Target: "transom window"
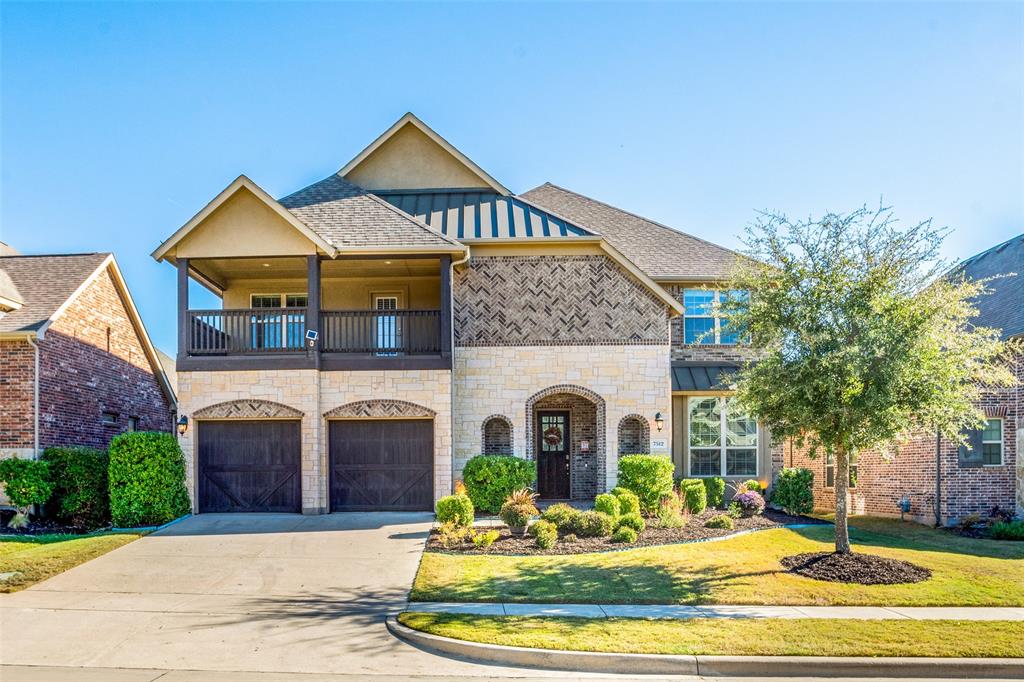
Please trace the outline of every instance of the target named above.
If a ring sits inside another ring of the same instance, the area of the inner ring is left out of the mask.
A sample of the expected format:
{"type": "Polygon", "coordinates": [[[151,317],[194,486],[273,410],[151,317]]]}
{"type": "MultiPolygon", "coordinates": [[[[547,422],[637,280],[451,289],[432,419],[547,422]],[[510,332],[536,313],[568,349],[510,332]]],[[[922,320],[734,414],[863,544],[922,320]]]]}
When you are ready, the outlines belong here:
{"type": "Polygon", "coordinates": [[[982,460],[984,465],[993,466],[1001,465],[1003,462],[1002,452],[1003,448],[1003,422],[1002,418],[989,418],[982,432],[982,460]]]}
{"type": "Polygon", "coordinates": [[[689,398],[689,463],[690,475],[696,477],[708,477],[712,476],[733,477],[756,476],[758,472],[757,450],[758,442],[757,423],[751,416],[739,409],[736,402],[729,398],[689,398]]]}
{"type": "Polygon", "coordinates": [[[250,298],[251,308],[279,308],[284,307],[288,308],[307,307],[308,303],[308,297],[306,293],[300,294],[252,294],[250,298]],[[284,300],[284,306],[281,305],[284,300]]]}
{"type": "Polygon", "coordinates": [[[684,344],[712,344],[733,345],[741,342],[740,334],[730,328],[725,320],[715,315],[715,305],[731,301],[748,301],[748,291],[724,291],[700,289],[686,289],[683,293],[683,301],[685,310],[684,321],[684,344]]]}
{"type": "MultiPolygon", "coordinates": [[[[834,454],[830,452],[826,454],[825,481],[825,488],[833,488],[835,484],[835,475],[836,467],[834,454]]],[[[849,488],[856,488],[858,475],[857,454],[855,452],[848,455],[849,459],[849,488]]]]}

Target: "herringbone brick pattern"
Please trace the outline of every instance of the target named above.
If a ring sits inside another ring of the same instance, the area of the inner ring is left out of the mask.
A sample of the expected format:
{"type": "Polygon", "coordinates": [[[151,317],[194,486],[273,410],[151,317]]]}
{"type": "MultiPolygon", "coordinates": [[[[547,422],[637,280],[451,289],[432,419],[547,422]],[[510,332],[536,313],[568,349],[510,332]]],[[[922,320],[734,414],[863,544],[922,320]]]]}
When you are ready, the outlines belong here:
{"type": "Polygon", "coordinates": [[[342,405],[327,412],[324,416],[328,418],[374,418],[378,419],[395,418],[428,418],[436,415],[433,411],[425,407],[408,402],[397,400],[366,400],[342,405]]]}
{"type": "Polygon", "coordinates": [[[460,346],[598,345],[642,345],[667,344],[670,340],[666,305],[604,255],[579,256],[493,256],[472,258],[468,266],[456,274],[454,282],[455,343],[460,346]]]}
{"type": "Polygon", "coordinates": [[[196,411],[192,416],[196,419],[247,419],[270,418],[299,418],[304,415],[301,411],[282,404],[270,401],[255,399],[242,399],[215,404],[196,411]]]}

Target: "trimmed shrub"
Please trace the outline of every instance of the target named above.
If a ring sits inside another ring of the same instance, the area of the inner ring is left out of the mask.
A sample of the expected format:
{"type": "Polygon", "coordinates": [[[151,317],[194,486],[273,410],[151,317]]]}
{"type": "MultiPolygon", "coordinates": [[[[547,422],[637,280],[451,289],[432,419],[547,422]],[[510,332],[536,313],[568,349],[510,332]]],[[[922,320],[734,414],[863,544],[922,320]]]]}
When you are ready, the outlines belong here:
{"type": "Polygon", "coordinates": [[[563,536],[562,541],[566,543],[570,543],[570,544],[578,542],[578,537],[575,533],[570,533],[563,536]]]}
{"type": "Polygon", "coordinates": [[[461,525],[453,521],[449,521],[441,524],[438,528],[439,541],[446,550],[460,545],[470,536],[472,531],[469,527],[461,525]]]}
{"type": "Polygon", "coordinates": [[[784,468],[779,473],[774,486],[772,498],[773,505],[782,508],[786,513],[796,515],[811,513],[814,507],[813,484],[814,472],[804,468],[784,468]]]}
{"type": "Polygon", "coordinates": [[[759,493],[752,491],[746,491],[734,497],[733,502],[737,504],[741,510],[744,516],[750,516],[759,515],[763,513],[765,506],[765,502],[763,498],[759,493]]]}
{"type": "Polygon", "coordinates": [[[1017,520],[1013,521],[997,521],[990,526],[990,536],[994,539],[1001,540],[1024,541],[1024,520],[1017,520]]]}
{"type": "Polygon", "coordinates": [[[707,508],[707,495],[705,486],[701,479],[683,479],[680,483],[680,496],[683,500],[684,505],[688,512],[692,514],[700,514],[707,508]]]}
{"type": "Polygon", "coordinates": [[[576,521],[581,512],[569,505],[564,503],[557,503],[549,507],[541,513],[541,519],[554,524],[561,533],[569,532],[575,528],[576,521]]]}
{"type": "Polygon", "coordinates": [[[740,487],[742,489],[753,492],[761,493],[763,492],[762,487],[759,481],[755,479],[750,479],[743,482],[740,487]]]}
{"type": "Polygon", "coordinates": [[[638,497],[632,491],[622,487],[616,487],[610,492],[619,500],[620,510],[620,514],[636,513],[640,513],[640,502],[638,497]]]}
{"type": "Polygon", "coordinates": [[[176,437],[169,433],[147,432],[130,432],[118,435],[111,442],[109,450],[109,476],[111,516],[114,526],[129,527],[164,524],[190,512],[191,507],[185,483],[185,462],[176,437]]]}
{"type": "Polygon", "coordinates": [[[108,478],[109,458],[105,451],[84,447],[52,447],[45,450],[41,458],[49,464],[54,490],[47,510],[60,520],[82,528],[93,529],[105,526],[110,521],[110,507],[108,478]]]}
{"type": "Polygon", "coordinates": [[[613,519],[608,515],[601,512],[593,511],[581,512],[576,522],[575,533],[581,537],[606,537],[612,534],[613,528],[613,519]]]}
{"type": "Polygon", "coordinates": [[[612,537],[612,541],[618,543],[631,544],[636,542],[638,538],[638,535],[636,531],[630,527],[626,526],[622,526],[617,530],[616,530],[612,537]]]}
{"type": "Polygon", "coordinates": [[[500,537],[500,533],[495,530],[489,530],[489,531],[478,533],[472,536],[472,540],[475,546],[481,549],[487,549],[500,537]]]}
{"type": "Polygon", "coordinates": [[[605,513],[614,518],[618,517],[621,512],[620,503],[617,497],[608,493],[604,493],[596,496],[594,506],[594,510],[600,512],[605,513]]]}
{"type": "Polygon", "coordinates": [[[734,521],[728,514],[718,514],[707,520],[704,525],[708,528],[723,529],[733,530],[734,526],[734,521]]]}
{"type": "Polygon", "coordinates": [[[535,540],[537,546],[543,549],[548,549],[554,546],[558,537],[558,532],[556,526],[552,523],[544,520],[540,520],[530,525],[528,532],[535,540]]]}
{"type": "Polygon", "coordinates": [[[436,518],[439,523],[453,522],[466,527],[472,526],[474,521],[474,513],[473,504],[469,497],[465,495],[456,494],[440,498],[436,505],[436,518]]]}
{"type": "Polygon", "coordinates": [[[498,513],[506,498],[515,491],[531,486],[536,478],[536,466],[534,462],[517,457],[505,455],[479,455],[468,460],[463,470],[463,480],[467,493],[477,510],[491,514],[498,513]]]}
{"type": "Polygon", "coordinates": [[[508,496],[500,508],[499,515],[509,528],[523,528],[527,526],[531,518],[539,513],[535,505],[536,495],[524,488],[513,492],[508,496]]]}
{"type": "Polygon", "coordinates": [[[636,513],[623,515],[617,519],[616,529],[627,527],[633,529],[636,533],[640,533],[644,531],[646,527],[646,523],[641,515],[636,513]]]}
{"type": "Polygon", "coordinates": [[[684,527],[689,519],[682,512],[682,506],[678,496],[674,494],[665,497],[660,501],[658,512],[658,527],[671,529],[684,527]]]}
{"type": "Polygon", "coordinates": [[[673,479],[674,465],[669,457],[660,455],[626,455],[619,458],[618,479],[619,485],[631,491],[638,497],[642,514],[654,514],[657,510],[661,497],[673,491],[673,479]]]}
{"type": "Polygon", "coordinates": [[[13,529],[27,525],[31,506],[45,504],[49,499],[54,488],[50,475],[48,462],[26,459],[16,457],[0,460],[0,481],[3,485],[3,490],[12,504],[18,508],[18,512],[8,524],[13,529]]]}
{"type": "Polygon", "coordinates": [[[725,489],[726,485],[724,479],[720,477],[712,477],[700,479],[705,487],[706,497],[706,503],[708,507],[719,508],[723,506],[725,489]]]}
{"type": "Polygon", "coordinates": [[[727,511],[727,515],[734,519],[740,519],[743,515],[743,511],[739,503],[735,501],[731,501],[728,507],[727,511]]]}

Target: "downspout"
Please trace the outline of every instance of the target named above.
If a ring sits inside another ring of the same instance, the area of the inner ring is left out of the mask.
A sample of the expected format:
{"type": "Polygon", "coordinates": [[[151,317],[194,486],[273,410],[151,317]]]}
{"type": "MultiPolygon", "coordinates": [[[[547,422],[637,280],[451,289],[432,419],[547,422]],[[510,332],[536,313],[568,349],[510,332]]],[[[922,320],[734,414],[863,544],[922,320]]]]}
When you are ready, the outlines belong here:
{"type": "Polygon", "coordinates": [[[32,336],[26,336],[26,341],[34,348],[34,394],[33,401],[34,423],[34,436],[33,459],[38,459],[39,455],[39,401],[40,379],[40,348],[34,340],[32,336]]]}
{"type": "Polygon", "coordinates": [[[935,512],[935,523],[936,527],[942,527],[941,506],[941,475],[941,444],[942,440],[941,435],[941,431],[937,430],[936,437],[936,465],[935,512]]]}
{"type": "Polygon", "coordinates": [[[470,249],[467,245],[465,255],[461,260],[450,262],[449,282],[453,283],[449,288],[450,327],[449,332],[451,339],[450,343],[452,368],[450,372],[450,388],[451,402],[449,413],[451,438],[450,461],[451,483],[451,492],[455,491],[455,424],[456,390],[455,371],[456,367],[455,358],[454,329],[454,266],[467,263],[470,258],[470,249]]]}

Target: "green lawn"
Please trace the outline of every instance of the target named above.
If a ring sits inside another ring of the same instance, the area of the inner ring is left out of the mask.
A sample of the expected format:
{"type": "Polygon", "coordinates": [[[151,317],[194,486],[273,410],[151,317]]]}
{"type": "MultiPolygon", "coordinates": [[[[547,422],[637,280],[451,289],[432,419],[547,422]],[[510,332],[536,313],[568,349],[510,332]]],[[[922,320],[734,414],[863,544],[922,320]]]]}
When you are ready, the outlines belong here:
{"type": "Polygon", "coordinates": [[[139,533],[98,533],[85,535],[0,536],[0,573],[15,572],[19,574],[0,582],[0,593],[14,592],[51,577],[124,545],[140,537],[139,533]]]}
{"type": "Polygon", "coordinates": [[[605,652],[694,655],[893,656],[956,657],[1024,657],[1024,623],[1008,621],[969,622],[943,621],[786,619],[709,619],[675,620],[558,618],[546,617],[500,617],[408,612],[400,615],[399,620],[408,627],[434,634],[477,642],[546,649],[605,652]]]}
{"type": "Polygon", "coordinates": [[[932,578],[919,584],[866,586],[822,582],[786,573],[778,562],[782,556],[831,549],[833,533],[831,526],[770,530],[717,542],[661,546],[619,552],[565,556],[514,557],[425,553],[411,594],[413,601],[452,601],[574,603],[846,605],[923,605],[1024,606],[1024,544],[963,538],[924,526],[885,519],[859,518],[853,521],[851,535],[857,551],[904,559],[932,569],[932,578]]]}

